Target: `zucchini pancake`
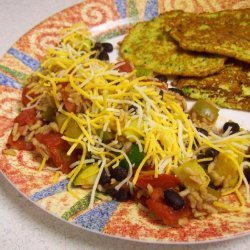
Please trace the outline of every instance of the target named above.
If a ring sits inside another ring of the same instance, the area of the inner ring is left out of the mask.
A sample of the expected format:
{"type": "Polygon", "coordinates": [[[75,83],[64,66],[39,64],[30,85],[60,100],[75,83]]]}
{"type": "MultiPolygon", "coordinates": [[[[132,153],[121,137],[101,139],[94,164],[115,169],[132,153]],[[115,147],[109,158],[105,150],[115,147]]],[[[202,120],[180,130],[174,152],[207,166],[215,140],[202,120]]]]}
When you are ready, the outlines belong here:
{"type": "MultiPolygon", "coordinates": [[[[175,39],[183,49],[191,50],[192,51],[205,52],[222,55],[250,63],[250,9],[241,9],[239,10],[228,10],[212,13],[204,13],[198,14],[190,13],[183,15],[179,15],[178,20],[170,32],[171,37],[175,39]]],[[[166,30],[168,30],[168,25],[166,25],[166,30]]]]}
{"type": "Polygon", "coordinates": [[[229,64],[226,64],[225,68],[218,73],[207,77],[201,78],[180,78],[176,80],[174,84],[183,91],[185,95],[194,99],[204,99],[209,100],[213,102],[221,107],[241,110],[250,111],[250,66],[246,64],[233,63],[229,64]]]}
{"type": "Polygon", "coordinates": [[[170,11],[156,18],[151,21],[138,23],[134,26],[132,28],[129,33],[122,42],[120,48],[120,52],[123,59],[128,60],[136,66],[143,67],[148,70],[152,70],[156,73],[167,75],[198,76],[205,76],[217,72],[223,68],[225,59],[224,57],[198,53],[186,51],[179,47],[177,43],[173,40],[165,30],[166,26],[167,26],[169,30],[177,18],[178,19],[182,13],[181,11],[170,11]]]}

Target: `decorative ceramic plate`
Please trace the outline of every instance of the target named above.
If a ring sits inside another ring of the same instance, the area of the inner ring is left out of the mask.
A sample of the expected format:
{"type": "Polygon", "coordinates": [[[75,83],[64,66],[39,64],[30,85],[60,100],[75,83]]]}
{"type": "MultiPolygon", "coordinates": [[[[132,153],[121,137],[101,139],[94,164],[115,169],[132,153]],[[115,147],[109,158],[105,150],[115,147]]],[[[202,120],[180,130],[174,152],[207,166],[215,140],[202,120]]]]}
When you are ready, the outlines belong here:
{"type": "MultiPolygon", "coordinates": [[[[244,212],[219,214],[211,216],[203,220],[192,220],[182,228],[170,228],[149,217],[132,202],[120,203],[115,201],[109,202],[99,202],[91,211],[87,207],[89,196],[88,191],[78,190],[82,198],[78,201],[66,191],[67,181],[66,176],[61,176],[57,183],[53,183],[54,173],[48,171],[37,172],[39,164],[35,154],[19,151],[16,157],[7,156],[0,153],[0,169],[9,181],[28,199],[50,213],[84,229],[112,236],[143,241],[168,243],[178,243],[215,241],[250,234],[250,204],[244,212]]],[[[192,12],[215,11],[225,9],[250,7],[250,2],[246,0],[192,0],[186,1],[178,0],[88,0],[82,3],[69,8],[49,18],[32,29],[17,41],[7,52],[0,61],[0,146],[2,152],[13,124],[13,120],[17,114],[20,106],[20,99],[22,84],[28,75],[37,69],[47,47],[55,44],[60,30],[75,23],[83,22],[87,24],[94,35],[100,40],[110,40],[115,44],[127,30],[130,25],[136,22],[153,18],[160,13],[174,9],[181,9],[192,12]]],[[[246,121],[250,119],[250,113],[221,110],[221,116],[227,118],[233,117],[246,128],[250,128],[246,121]]],[[[114,52],[113,59],[118,55],[114,52]]]]}

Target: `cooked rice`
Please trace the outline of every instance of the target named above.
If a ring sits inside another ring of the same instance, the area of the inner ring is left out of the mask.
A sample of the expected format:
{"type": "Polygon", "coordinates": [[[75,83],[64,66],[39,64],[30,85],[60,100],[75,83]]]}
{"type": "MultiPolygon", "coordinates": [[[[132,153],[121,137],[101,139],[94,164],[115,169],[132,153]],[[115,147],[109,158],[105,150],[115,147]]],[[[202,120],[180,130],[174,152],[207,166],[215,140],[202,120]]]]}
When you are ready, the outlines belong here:
{"type": "Polygon", "coordinates": [[[145,212],[149,212],[150,210],[146,207],[140,203],[137,203],[138,208],[143,211],[145,212]]]}
{"type": "Polygon", "coordinates": [[[213,182],[215,186],[219,186],[223,183],[225,178],[223,177],[225,176],[221,176],[216,172],[212,170],[209,174],[209,175],[213,181],[213,182]]]}
{"type": "Polygon", "coordinates": [[[186,218],[181,218],[178,220],[178,224],[181,226],[183,226],[188,223],[188,219],[186,218]]]}
{"type": "Polygon", "coordinates": [[[17,156],[17,152],[15,150],[11,149],[3,149],[2,152],[3,154],[13,156],[17,156]]]}
{"type": "Polygon", "coordinates": [[[207,217],[207,213],[205,212],[201,212],[196,210],[192,210],[194,217],[197,218],[201,219],[205,218],[206,215],[207,217]]]}
{"type": "Polygon", "coordinates": [[[19,124],[18,123],[14,123],[14,124],[11,134],[12,132],[13,141],[17,141],[20,136],[19,132],[18,134],[18,130],[19,124]]]}
{"type": "Polygon", "coordinates": [[[190,192],[190,190],[188,189],[186,189],[180,192],[179,193],[180,196],[183,197],[187,196],[190,192]]]}
{"type": "Polygon", "coordinates": [[[59,132],[59,128],[56,122],[51,122],[49,125],[52,130],[56,132],[59,132]]]}
{"type": "Polygon", "coordinates": [[[199,177],[191,175],[190,177],[189,175],[189,179],[190,179],[196,183],[200,185],[204,184],[203,183],[201,179],[199,179],[199,177]]]}
{"type": "Polygon", "coordinates": [[[37,152],[43,156],[41,157],[47,158],[45,159],[49,159],[49,154],[45,145],[41,144],[35,137],[34,139],[33,137],[32,142],[35,147],[37,152]]]}
{"type": "Polygon", "coordinates": [[[44,135],[49,133],[50,131],[51,133],[51,127],[49,125],[45,125],[41,127],[38,127],[35,132],[37,135],[39,133],[44,134],[44,135]]]}
{"type": "Polygon", "coordinates": [[[217,198],[207,193],[207,190],[205,195],[205,193],[198,193],[197,191],[193,191],[189,193],[191,194],[186,195],[190,203],[194,217],[198,218],[202,218],[209,214],[212,214],[217,213],[217,209],[210,203],[215,200],[217,198]]]}
{"type": "Polygon", "coordinates": [[[203,204],[203,209],[209,213],[210,214],[214,214],[218,212],[215,208],[214,206],[213,208],[213,206],[206,203],[203,204]]]}
{"type": "Polygon", "coordinates": [[[148,194],[151,195],[153,191],[153,187],[149,184],[147,184],[147,186],[148,194]]]}
{"type": "Polygon", "coordinates": [[[31,131],[27,137],[26,136],[27,141],[31,141],[33,138],[35,134],[35,131],[31,131]]]}
{"type": "Polygon", "coordinates": [[[37,129],[41,127],[42,123],[40,120],[37,120],[35,124],[29,127],[29,130],[32,131],[37,129]]]}

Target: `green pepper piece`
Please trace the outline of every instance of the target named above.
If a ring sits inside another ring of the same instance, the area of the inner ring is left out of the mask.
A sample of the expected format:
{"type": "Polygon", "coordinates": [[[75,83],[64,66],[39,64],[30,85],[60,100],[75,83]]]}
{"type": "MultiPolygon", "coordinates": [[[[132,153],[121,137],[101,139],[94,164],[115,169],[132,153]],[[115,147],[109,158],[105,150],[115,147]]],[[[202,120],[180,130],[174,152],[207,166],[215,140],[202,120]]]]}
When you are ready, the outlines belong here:
{"type": "Polygon", "coordinates": [[[99,171],[99,169],[98,165],[94,163],[95,164],[90,165],[86,168],[82,169],[79,174],[78,174],[74,180],[74,185],[79,186],[79,185],[84,186],[92,186],[94,183],[97,175],[99,171]]]}
{"type": "Polygon", "coordinates": [[[82,132],[76,121],[75,121],[71,119],[69,122],[65,131],[64,134],[68,137],[76,139],[82,134],[82,132]]]}
{"type": "MultiPolygon", "coordinates": [[[[132,144],[130,150],[127,154],[128,157],[132,165],[133,165],[133,163],[135,168],[139,166],[141,162],[144,158],[145,156],[144,152],[140,152],[137,144],[132,144]]],[[[129,167],[128,163],[126,159],[122,159],[120,162],[120,166],[124,168],[128,168],[129,167]]]]}
{"type": "MultiPolygon", "coordinates": [[[[62,133],[68,137],[76,139],[77,138],[82,134],[82,132],[80,128],[77,123],[72,119],[71,119],[68,124],[65,131],[62,133]]],[[[61,128],[63,124],[67,118],[65,115],[57,113],[56,118],[56,122],[59,128],[61,128]]]]}
{"type": "Polygon", "coordinates": [[[176,175],[184,185],[190,189],[200,190],[201,185],[205,188],[207,188],[209,184],[210,180],[209,176],[207,175],[205,171],[197,161],[198,160],[193,159],[184,163],[180,166],[178,167],[173,170],[176,175]]]}
{"type": "Polygon", "coordinates": [[[215,123],[218,117],[218,114],[219,110],[214,104],[202,99],[199,99],[194,105],[190,111],[191,117],[195,117],[195,119],[202,121],[205,119],[207,121],[212,124],[215,123]]]}
{"type": "Polygon", "coordinates": [[[56,122],[59,128],[60,129],[67,118],[65,115],[58,113],[56,115],[56,122]]]}

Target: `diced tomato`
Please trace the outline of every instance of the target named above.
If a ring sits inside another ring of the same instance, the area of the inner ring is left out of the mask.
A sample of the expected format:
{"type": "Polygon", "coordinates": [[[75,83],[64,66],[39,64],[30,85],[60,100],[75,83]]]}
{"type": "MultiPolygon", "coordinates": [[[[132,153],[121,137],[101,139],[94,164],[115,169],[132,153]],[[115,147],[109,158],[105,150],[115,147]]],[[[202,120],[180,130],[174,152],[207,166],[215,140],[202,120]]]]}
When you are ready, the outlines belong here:
{"type": "Polygon", "coordinates": [[[24,136],[20,136],[18,140],[17,141],[13,141],[13,138],[11,134],[10,135],[8,139],[7,145],[11,147],[12,148],[19,150],[23,150],[32,151],[34,150],[34,147],[32,143],[27,141],[25,141],[25,137],[24,136]]]}
{"type": "Polygon", "coordinates": [[[173,187],[175,187],[180,184],[180,182],[178,178],[173,175],[164,174],[160,174],[156,179],[154,176],[155,175],[142,175],[139,177],[137,182],[136,185],[141,188],[146,189],[148,184],[149,184],[154,188],[160,188],[165,189],[173,187]]]}
{"type": "Polygon", "coordinates": [[[72,112],[75,113],[76,111],[76,104],[69,101],[68,99],[69,95],[68,92],[67,92],[63,90],[61,90],[62,98],[63,102],[65,106],[65,108],[68,112],[72,112]]]}
{"type": "Polygon", "coordinates": [[[187,205],[185,205],[182,209],[176,210],[175,210],[171,207],[165,204],[163,198],[163,189],[159,188],[154,188],[152,195],[151,193],[151,198],[146,201],[146,204],[149,210],[151,211],[158,217],[166,224],[170,226],[179,226],[178,221],[179,223],[179,219],[184,218],[189,218],[191,215],[191,208],[187,205]]]}
{"type": "MultiPolygon", "coordinates": [[[[30,100],[27,96],[28,93],[30,89],[28,86],[29,85],[26,85],[23,90],[22,93],[22,102],[25,107],[27,106],[27,105],[30,101],[30,100]]],[[[37,96],[35,93],[33,93],[29,94],[30,97],[33,98],[37,96]]]]}
{"type": "Polygon", "coordinates": [[[51,132],[47,134],[38,134],[36,135],[36,139],[42,144],[44,144],[47,148],[50,155],[50,157],[55,167],[60,167],[62,172],[65,173],[69,173],[71,169],[69,168],[70,164],[77,160],[77,158],[75,154],[70,155],[72,156],[67,156],[67,154],[66,154],[70,147],[70,145],[60,137],[63,136],[59,133],[53,132],[51,132]]]}
{"type": "Polygon", "coordinates": [[[21,126],[27,125],[31,125],[35,123],[37,121],[36,112],[36,111],[33,107],[32,109],[28,109],[24,110],[15,118],[14,122],[18,123],[21,126]]]}
{"type": "Polygon", "coordinates": [[[60,91],[61,93],[63,102],[65,106],[65,108],[68,112],[72,112],[75,113],[76,111],[76,104],[71,102],[68,100],[69,96],[69,94],[66,90],[65,92],[65,89],[68,84],[69,83],[64,83],[66,82],[62,83],[61,84],[62,87],[60,91]]]}
{"type": "Polygon", "coordinates": [[[152,194],[150,196],[153,201],[160,201],[164,199],[163,189],[161,188],[154,188],[152,194]]]}
{"type": "Polygon", "coordinates": [[[118,70],[118,72],[124,72],[128,73],[133,71],[134,68],[133,68],[132,64],[127,61],[123,61],[125,62],[119,62],[118,61],[117,66],[118,67],[114,68],[118,70]]]}

